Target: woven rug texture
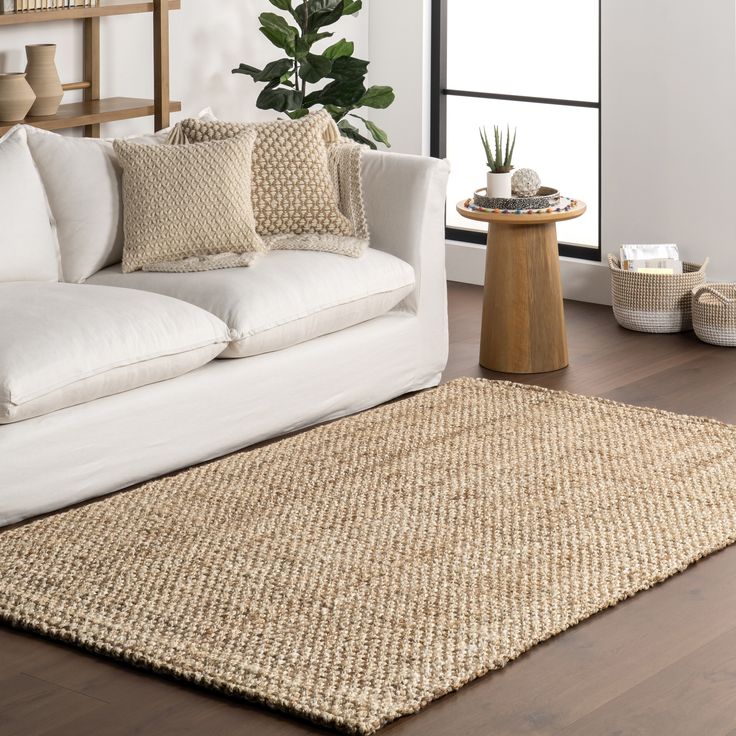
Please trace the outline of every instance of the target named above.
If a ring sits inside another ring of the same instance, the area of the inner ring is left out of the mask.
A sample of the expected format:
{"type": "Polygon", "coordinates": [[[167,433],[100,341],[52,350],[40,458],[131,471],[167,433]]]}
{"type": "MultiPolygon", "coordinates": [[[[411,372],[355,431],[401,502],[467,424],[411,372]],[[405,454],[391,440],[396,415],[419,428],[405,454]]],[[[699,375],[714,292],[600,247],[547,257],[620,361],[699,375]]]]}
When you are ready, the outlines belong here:
{"type": "Polygon", "coordinates": [[[244,452],[0,533],[0,618],[16,626],[356,734],[368,734],[518,657],[532,646],[658,582],[736,540],[736,426],[505,382],[461,379],[434,390],[249,451],[244,452]]]}

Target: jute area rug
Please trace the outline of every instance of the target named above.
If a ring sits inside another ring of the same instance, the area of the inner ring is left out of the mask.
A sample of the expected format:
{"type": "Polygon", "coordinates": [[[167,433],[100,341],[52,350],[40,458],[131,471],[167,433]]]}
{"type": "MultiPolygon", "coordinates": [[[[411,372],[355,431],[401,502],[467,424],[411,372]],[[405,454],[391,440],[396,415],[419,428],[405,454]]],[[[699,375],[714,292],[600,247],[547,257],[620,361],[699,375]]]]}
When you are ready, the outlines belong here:
{"type": "Polygon", "coordinates": [[[248,452],[244,452],[0,534],[0,616],[12,624],[151,669],[252,700],[352,733],[369,733],[521,655],[537,643],[679,571],[736,539],[736,428],[718,423],[514,384],[463,379],[430,392],[248,452]]]}

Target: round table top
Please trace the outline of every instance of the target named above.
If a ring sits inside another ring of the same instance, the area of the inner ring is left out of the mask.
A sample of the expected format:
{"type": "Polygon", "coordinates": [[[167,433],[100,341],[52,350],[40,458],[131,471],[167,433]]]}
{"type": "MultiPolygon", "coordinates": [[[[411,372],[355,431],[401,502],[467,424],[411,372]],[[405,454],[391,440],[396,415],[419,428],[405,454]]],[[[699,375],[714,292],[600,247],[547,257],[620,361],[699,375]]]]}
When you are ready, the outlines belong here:
{"type": "Polygon", "coordinates": [[[579,217],[584,214],[587,208],[584,202],[577,200],[574,206],[569,211],[551,212],[535,212],[531,214],[510,212],[492,212],[471,210],[465,206],[466,199],[456,205],[457,212],[464,217],[477,221],[524,225],[525,224],[538,224],[568,220],[579,217]]]}

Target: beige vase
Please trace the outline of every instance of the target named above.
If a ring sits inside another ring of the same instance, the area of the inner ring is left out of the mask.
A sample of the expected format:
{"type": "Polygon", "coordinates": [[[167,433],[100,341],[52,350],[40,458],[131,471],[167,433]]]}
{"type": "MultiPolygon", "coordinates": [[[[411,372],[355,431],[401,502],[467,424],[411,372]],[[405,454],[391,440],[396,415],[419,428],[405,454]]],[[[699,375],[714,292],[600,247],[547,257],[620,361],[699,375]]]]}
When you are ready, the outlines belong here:
{"type": "Polygon", "coordinates": [[[28,113],[36,98],[34,93],[27,81],[25,73],[0,74],[0,122],[16,122],[24,119],[28,113]]]}
{"type": "Polygon", "coordinates": [[[29,116],[48,116],[55,115],[58,110],[63,94],[63,90],[55,63],[56,45],[52,44],[26,45],[26,51],[28,62],[26,69],[27,80],[36,95],[36,100],[29,112],[29,116]]]}

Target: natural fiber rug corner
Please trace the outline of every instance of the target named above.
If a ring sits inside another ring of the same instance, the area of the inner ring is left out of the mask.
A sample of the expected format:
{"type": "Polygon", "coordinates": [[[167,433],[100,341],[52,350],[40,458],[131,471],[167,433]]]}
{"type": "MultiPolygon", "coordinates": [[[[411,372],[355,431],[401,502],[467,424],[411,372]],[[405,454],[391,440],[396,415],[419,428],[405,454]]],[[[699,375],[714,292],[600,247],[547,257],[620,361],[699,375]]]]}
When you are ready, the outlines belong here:
{"type": "Polygon", "coordinates": [[[247,452],[148,483],[137,489],[0,534],[0,616],[9,623],[354,733],[367,734],[519,656],[535,644],[669,576],[736,540],[736,428],[718,423],[514,384],[463,379],[426,393],[247,452]]]}

